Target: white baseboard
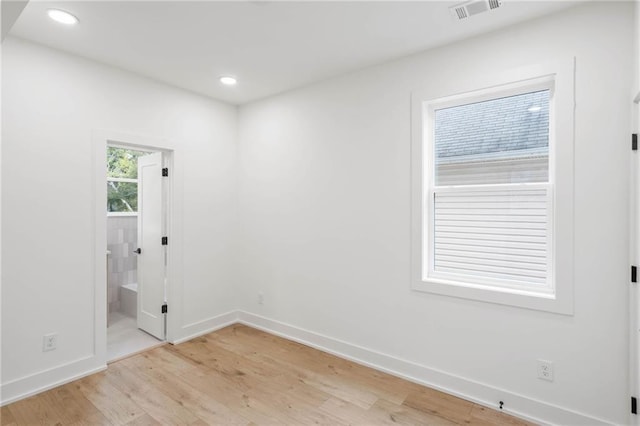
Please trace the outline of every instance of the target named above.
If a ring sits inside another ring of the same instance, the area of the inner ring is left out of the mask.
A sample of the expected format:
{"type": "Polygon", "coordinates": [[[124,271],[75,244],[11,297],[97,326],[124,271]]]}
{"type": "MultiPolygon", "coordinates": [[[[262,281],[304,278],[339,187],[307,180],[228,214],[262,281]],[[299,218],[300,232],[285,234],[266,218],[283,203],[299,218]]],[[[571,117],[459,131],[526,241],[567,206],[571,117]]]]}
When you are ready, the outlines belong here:
{"type": "Polygon", "coordinates": [[[95,373],[105,370],[107,368],[106,364],[97,364],[96,357],[92,355],[60,366],[55,367],[21,378],[5,383],[0,386],[0,407],[8,404],[56,387],[95,373]]]}
{"type": "Polygon", "coordinates": [[[200,336],[217,330],[238,322],[238,311],[232,311],[227,313],[223,314],[183,326],[180,330],[177,338],[170,339],[168,343],[179,344],[200,336]]]}
{"type": "Polygon", "coordinates": [[[281,322],[243,311],[239,311],[237,316],[240,323],[280,336],[361,364],[458,397],[496,410],[499,401],[505,401],[503,412],[540,424],[577,425],[601,425],[614,423],[522,395],[471,380],[409,361],[404,360],[281,322]]]}

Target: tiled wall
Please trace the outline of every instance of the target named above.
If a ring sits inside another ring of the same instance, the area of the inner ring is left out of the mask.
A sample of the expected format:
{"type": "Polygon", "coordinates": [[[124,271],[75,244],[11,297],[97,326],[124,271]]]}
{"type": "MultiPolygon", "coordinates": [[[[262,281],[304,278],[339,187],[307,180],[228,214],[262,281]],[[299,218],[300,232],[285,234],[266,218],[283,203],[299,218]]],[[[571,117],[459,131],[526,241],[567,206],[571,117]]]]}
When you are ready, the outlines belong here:
{"type": "Polygon", "coordinates": [[[108,257],[107,272],[109,312],[118,311],[120,307],[119,294],[119,287],[124,284],[133,283],[137,281],[137,260],[136,256],[133,252],[137,247],[137,216],[116,216],[107,218],[107,249],[111,251],[111,255],[108,257]]]}

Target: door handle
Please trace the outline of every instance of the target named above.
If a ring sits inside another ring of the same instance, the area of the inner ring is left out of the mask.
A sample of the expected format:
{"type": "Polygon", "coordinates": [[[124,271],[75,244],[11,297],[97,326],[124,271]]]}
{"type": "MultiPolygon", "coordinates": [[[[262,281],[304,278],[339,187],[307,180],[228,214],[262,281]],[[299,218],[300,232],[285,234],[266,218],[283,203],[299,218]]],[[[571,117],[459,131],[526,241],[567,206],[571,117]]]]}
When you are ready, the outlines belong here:
{"type": "Polygon", "coordinates": [[[141,252],[141,248],[138,248],[132,252],[136,254],[141,254],[142,250],[141,252]]]}

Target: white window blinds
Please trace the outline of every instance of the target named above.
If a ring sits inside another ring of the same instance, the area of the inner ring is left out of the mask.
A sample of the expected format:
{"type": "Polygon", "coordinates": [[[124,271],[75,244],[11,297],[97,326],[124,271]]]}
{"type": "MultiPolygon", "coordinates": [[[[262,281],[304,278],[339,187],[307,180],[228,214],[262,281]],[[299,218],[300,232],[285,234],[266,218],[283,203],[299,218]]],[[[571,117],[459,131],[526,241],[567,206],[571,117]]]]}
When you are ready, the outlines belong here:
{"type": "Polygon", "coordinates": [[[500,185],[461,189],[453,188],[434,190],[433,271],[457,280],[523,287],[547,287],[549,264],[549,216],[550,192],[547,184],[530,185],[500,185]]]}

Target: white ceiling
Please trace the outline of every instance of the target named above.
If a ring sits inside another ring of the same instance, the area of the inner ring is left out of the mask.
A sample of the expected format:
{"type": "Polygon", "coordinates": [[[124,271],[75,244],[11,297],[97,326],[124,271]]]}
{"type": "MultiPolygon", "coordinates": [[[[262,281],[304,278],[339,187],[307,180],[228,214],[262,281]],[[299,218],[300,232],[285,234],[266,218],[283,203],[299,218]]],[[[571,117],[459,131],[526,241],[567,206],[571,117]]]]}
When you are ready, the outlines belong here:
{"type": "Polygon", "coordinates": [[[573,5],[577,2],[531,0],[525,1],[504,0],[502,8],[460,21],[451,18],[448,8],[461,1],[385,2],[275,2],[253,1],[248,2],[112,1],[60,1],[44,2],[31,0],[11,30],[9,34],[129,70],[186,89],[234,104],[242,104],[327,78],[557,11],[573,5]],[[45,11],[52,6],[72,12],[81,20],[75,27],[67,27],[49,20],[45,11]],[[221,86],[217,77],[224,74],[237,75],[238,85],[233,87],[221,86]]]}

